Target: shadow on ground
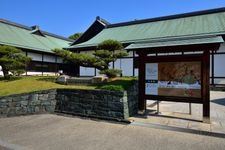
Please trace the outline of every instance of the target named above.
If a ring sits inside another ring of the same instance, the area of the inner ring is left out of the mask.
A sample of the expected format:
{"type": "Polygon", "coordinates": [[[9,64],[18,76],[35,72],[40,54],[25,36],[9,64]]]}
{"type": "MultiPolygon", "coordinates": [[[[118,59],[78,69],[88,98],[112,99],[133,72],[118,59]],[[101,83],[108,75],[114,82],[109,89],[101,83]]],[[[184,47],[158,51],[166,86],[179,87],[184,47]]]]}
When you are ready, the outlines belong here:
{"type": "Polygon", "coordinates": [[[219,99],[211,100],[211,102],[221,105],[225,106],[225,98],[221,98],[219,99]]]}
{"type": "Polygon", "coordinates": [[[22,79],[22,77],[17,76],[13,77],[15,76],[11,76],[10,78],[6,79],[4,77],[0,77],[0,81],[8,82],[22,79]]]}
{"type": "Polygon", "coordinates": [[[39,78],[35,80],[40,81],[52,82],[55,82],[56,81],[56,77],[46,77],[44,78],[39,78]]]}

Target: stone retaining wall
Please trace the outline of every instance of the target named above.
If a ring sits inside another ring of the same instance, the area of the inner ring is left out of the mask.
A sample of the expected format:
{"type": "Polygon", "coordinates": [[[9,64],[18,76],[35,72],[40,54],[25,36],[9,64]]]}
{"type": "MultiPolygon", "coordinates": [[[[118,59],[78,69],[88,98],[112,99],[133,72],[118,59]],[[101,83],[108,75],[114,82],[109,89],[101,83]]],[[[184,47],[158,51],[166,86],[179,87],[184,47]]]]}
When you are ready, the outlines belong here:
{"type": "Polygon", "coordinates": [[[13,95],[11,96],[0,97],[0,117],[11,116],[21,115],[32,114],[50,112],[50,113],[54,112],[56,103],[56,90],[47,90],[45,91],[41,91],[29,93],[13,95]]]}
{"type": "Polygon", "coordinates": [[[86,116],[108,119],[114,119],[121,120],[126,119],[130,116],[137,113],[138,108],[137,93],[137,85],[133,85],[128,91],[121,92],[101,90],[92,90],[70,89],[59,89],[42,91],[3,97],[0,97],[0,117],[4,117],[11,116],[32,114],[43,113],[49,113],[58,112],[86,116]]]}

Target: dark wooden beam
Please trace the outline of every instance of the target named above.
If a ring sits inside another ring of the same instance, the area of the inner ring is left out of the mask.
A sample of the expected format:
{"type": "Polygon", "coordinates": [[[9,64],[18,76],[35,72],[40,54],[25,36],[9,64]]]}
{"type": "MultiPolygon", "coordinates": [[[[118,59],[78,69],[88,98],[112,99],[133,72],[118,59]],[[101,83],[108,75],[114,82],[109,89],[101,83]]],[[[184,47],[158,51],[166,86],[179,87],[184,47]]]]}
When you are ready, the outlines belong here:
{"type": "Polygon", "coordinates": [[[137,76],[139,76],[138,80],[139,78],[138,83],[139,90],[138,105],[139,111],[140,111],[144,112],[146,109],[145,91],[145,59],[147,55],[142,53],[140,53],[138,58],[139,64],[138,62],[139,70],[139,75],[137,76]]]}
{"type": "Polygon", "coordinates": [[[211,83],[214,87],[214,51],[212,51],[211,58],[212,58],[211,61],[211,83]]]}
{"type": "Polygon", "coordinates": [[[202,92],[203,108],[203,122],[209,123],[210,121],[210,80],[209,82],[210,76],[209,78],[210,72],[210,51],[205,51],[203,55],[202,68],[202,82],[203,80],[202,88],[202,92]]]}

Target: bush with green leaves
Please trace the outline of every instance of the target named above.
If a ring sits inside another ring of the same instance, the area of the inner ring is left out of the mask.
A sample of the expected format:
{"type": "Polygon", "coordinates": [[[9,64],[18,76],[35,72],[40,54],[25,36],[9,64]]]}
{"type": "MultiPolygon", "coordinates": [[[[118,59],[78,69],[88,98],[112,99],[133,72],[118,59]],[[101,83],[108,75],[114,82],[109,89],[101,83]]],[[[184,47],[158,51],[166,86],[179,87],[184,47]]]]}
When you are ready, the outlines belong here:
{"type": "Polygon", "coordinates": [[[23,69],[14,69],[9,72],[11,72],[13,76],[21,76],[24,72],[25,74],[25,70],[23,69]]]}
{"type": "Polygon", "coordinates": [[[124,88],[120,85],[103,85],[105,86],[101,86],[99,89],[107,90],[112,91],[124,91],[124,88]]]}
{"type": "Polygon", "coordinates": [[[98,73],[103,74],[104,74],[108,77],[110,78],[114,78],[118,76],[119,75],[121,75],[122,71],[123,70],[113,69],[105,69],[107,70],[103,70],[98,73]]]}

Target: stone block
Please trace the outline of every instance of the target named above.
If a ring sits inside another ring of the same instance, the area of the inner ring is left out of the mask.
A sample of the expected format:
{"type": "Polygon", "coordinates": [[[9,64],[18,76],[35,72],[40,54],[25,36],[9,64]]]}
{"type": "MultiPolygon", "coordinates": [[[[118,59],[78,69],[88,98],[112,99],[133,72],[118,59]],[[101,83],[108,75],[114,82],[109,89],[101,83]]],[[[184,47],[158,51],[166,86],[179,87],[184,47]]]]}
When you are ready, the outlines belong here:
{"type": "Polygon", "coordinates": [[[109,117],[120,119],[124,119],[124,117],[122,113],[120,112],[118,112],[110,111],[108,114],[109,117]]]}
{"type": "Polygon", "coordinates": [[[28,100],[24,100],[26,101],[22,101],[20,102],[21,106],[27,106],[28,104],[28,100]]]}
{"type": "Polygon", "coordinates": [[[9,108],[19,107],[20,106],[20,102],[13,102],[9,103],[9,108]]]}
{"type": "Polygon", "coordinates": [[[15,107],[15,115],[26,114],[26,108],[22,107],[15,107]]]}
{"type": "Polygon", "coordinates": [[[99,94],[94,94],[93,97],[94,100],[103,101],[105,100],[104,94],[101,94],[97,93],[99,94]]]}
{"type": "Polygon", "coordinates": [[[109,102],[108,105],[109,109],[113,111],[118,111],[119,112],[123,111],[123,103],[115,102],[109,102]]]}
{"type": "Polygon", "coordinates": [[[76,96],[72,96],[70,100],[72,102],[79,102],[80,98],[76,96]]]}
{"type": "Polygon", "coordinates": [[[48,100],[55,100],[56,98],[56,94],[49,94],[48,96],[48,100]]]}
{"type": "Polygon", "coordinates": [[[30,114],[35,112],[35,107],[34,106],[30,106],[28,107],[27,108],[27,112],[30,114]]]}
{"type": "Polygon", "coordinates": [[[16,96],[12,98],[12,102],[17,102],[21,101],[21,97],[20,96],[16,96]]]}
{"type": "Polygon", "coordinates": [[[4,108],[0,108],[0,117],[3,113],[4,115],[8,113],[8,108],[6,107],[4,108]]]}
{"type": "Polygon", "coordinates": [[[39,94],[38,97],[39,100],[44,101],[44,100],[48,100],[48,94],[39,94]]]}
{"type": "Polygon", "coordinates": [[[34,111],[36,112],[40,112],[40,108],[37,106],[36,106],[34,111]]]}
{"type": "Polygon", "coordinates": [[[54,110],[54,107],[50,106],[45,106],[45,111],[48,112],[54,112],[55,108],[54,110]]]}
{"type": "Polygon", "coordinates": [[[9,108],[7,111],[7,116],[15,116],[16,114],[16,109],[14,108],[9,108]]]}
{"type": "Polygon", "coordinates": [[[12,97],[7,97],[3,98],[0,98],[0,103],[7,103],[12,102],[12,97]]]}
{"type": "Polygon", "coordinates": [[[37,101],[38,99],[38,94],[31,94],[29,98],[30,101],[37,101]]]}
{"type": "Polygon", "coordinates": [[[101,108],[107,108],[108,110],[109,106],[108,103],[104,102],[100,102],[102,101],[98,102],[93,104],[94,108],[100,109],[98,108],[101,107],[99,108],[103,107],[101,108]]]}
{"type": "Polygon", "coordinates": [[[50,102],[52,106],[55,106],[56,104],[56,100],[51,100],[50,102]]]}
{"type": "Polygon", "coordinates": [[[94,78],[93,76],[91,80],[92,84],[100,83],[104,83],[108,82],[108,77],[104,76],[95,76],[94,78]]]}
{"type": "Polygon", "coordinates": [[[39,100],[40,104],[40,105],[45,106],[45,105],[49,105],[50,106],[51,105],[51,101],[42,101],[40,102],[39,100]]]}
{"type": "Polygon", "coordinates": [[[34,106],[42,104],[41,103],[41,101],[39,100],[34,100],[36,101],[31,101],[30,100],[29,105],[34,106]]]}
{"type": "Polygon", "coordinates": [[[98,118],[98,116],[101,117],[109,117],[109,113],[105,111],[97,110],[93,112],[97,115],[98,118]]]}
{"type": "Polygon", "coordinates": [[[123,97],[113,96],[113,97],[112,101],[115,102],[123,102],[123,97]]]}
{"type": "Polygon", "coordinates": [[[63,84],[67,84],[67,81],[70,77],[66,75],[62,75],[60,76],[56,79],[57,84],[58,83],[63,84]]]}
{"type": "Polygon", "coordinates": [[[4,108],[9,106],[7,102],[1,102],[1,99],[0,102],[0,108],[4,108]]]}

